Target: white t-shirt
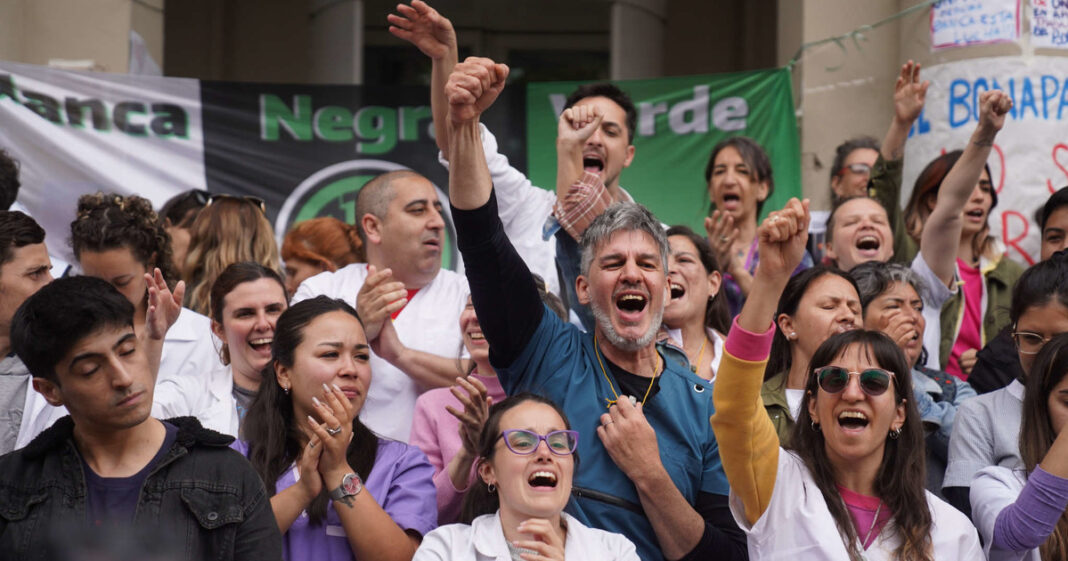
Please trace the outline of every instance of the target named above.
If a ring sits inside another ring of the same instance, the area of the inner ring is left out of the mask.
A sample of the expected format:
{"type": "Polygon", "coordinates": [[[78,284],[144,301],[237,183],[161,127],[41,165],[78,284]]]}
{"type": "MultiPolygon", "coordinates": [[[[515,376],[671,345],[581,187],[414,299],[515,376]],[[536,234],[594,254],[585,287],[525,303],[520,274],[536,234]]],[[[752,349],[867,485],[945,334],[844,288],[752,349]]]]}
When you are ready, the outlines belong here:
{"type": "MultiPolygon", "coordinates": [[[[397,334],[406,347],[445,357],[460,357],[463,349],[459,317],[465,306],[469,292],[466,278],[451,271],[441,269],[432,282],[419,290],[393,322],[397,334]]],[[[370,360],[372,379],[360,418],[369,428],[380,436],[407,443],[410,435],[416,399],[423,390],[408,375],[372,352],[370,360]]],[[[324,272],[305,280],[292,297],[292,304],[320,295],[344,300],[355,307],[357,294],[367,277],[367,264],[351,264],[335,272],[324,272]]]]}
{"type": "Polygon", "coordinates": [[[1011,469],[999,466],[989,466],[976,473],[970,488],[970,500],[972,507],[972,517],[984,540],[984,550],[990,561],[1042,561],[1038,548],[1018,552],[992,548],[994,526],[997,518],[1001,511],[1015,502],[1026,484],[1026,472],[1022,469],[1011,469]]]}
{"type": "Polygon", "coordinates": [[[924,305],[923,315],[926,325],[923,340],[923,345],[928,354],[925,366],[937,370],[941,370],[939,353],[941,342],[941,313],[942,305],[955,293],[956,289],[952,290],[945,285],[930,268],[924,259],[922,253],[917,253],[910,268],[923,279],[925,286],[924,293],[920,295],[924,305]]]}
{"type": "Polygon", "coordinates": [[[211,331],[211,319],[187,308],[183,308],[176,323],[168,330],[163,346],[160,368],[154,395],[152,416],[163,419],[180,416],[194,416],[207,428],[236,437],[238,432],[238,420],[235,401],[232,396],[233,379],[230,367],[222,365],[215,338],[211,331]]]}
{"type": "MultiPolygon", "coordinates": [[[[747,533],[749,556],[752,561],[775,560],[792,561],[807,560],[847,560],[849,555],[822,494],[802,460],[795,455],[780,448],[776,483],[768,508],[755,524],[749,526],[741,500],[731,491],[730,507],[737,524],[747,533]]],[[[965,515],[929,492],[925,492],[932,519],[931,533],[934,559],[941,561],[953,560],[970,561],[985,559],[975,529],[965,515]]],[[[901,541],[896,533],[888,531],[892,526],[892,522],[886,526],[872,545],[862,553],[868,561],[890,560],[901,541]]]]}
{"type": "MultiPolygon", "coordinates": [[[[439,527],[425,536],[411,561],[512,561],[498,513],[478,516],[470,526],[465,524],[453,524],[439,527]]],[[[564,561],[639,561],[634,544],[621,534],[587,527],[566,513],[561,513],[567,528],[567,535],[564,547],[564,561]]]]}

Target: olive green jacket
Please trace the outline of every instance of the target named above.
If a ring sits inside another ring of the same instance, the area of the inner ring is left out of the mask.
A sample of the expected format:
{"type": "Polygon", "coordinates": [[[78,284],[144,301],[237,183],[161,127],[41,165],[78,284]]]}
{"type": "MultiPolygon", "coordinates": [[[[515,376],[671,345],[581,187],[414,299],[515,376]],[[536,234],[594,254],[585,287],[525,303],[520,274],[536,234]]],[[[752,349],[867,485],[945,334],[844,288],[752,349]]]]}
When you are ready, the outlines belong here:
{"type": "MultiPolygon", "coordinates": [[[[1025,269],[1020,265],[1003,255],[995,260],[980,259],[980,270],[985,281],[985,288],[983,293],[984,315],[980,330],[981,341],[983,346],[1005,327],[1011,324],[1010,311],[1013,287],[1025,269]]],[[[960,330],[964,312],[964,298],[963,281],[958,281],[960,285],[954,294],[943,304],[940,315],[941,335],[939,354],[941,369],[945,369],[954,343],[960,330]]]]}
{"type": "Polygon", "coordinates": [[[908,235],[904,222],[904,215],[900,201],[902,179],[903,159],[886,161],[880,153],[872,170],[868,188],[869,196],[877,200],[886,210],[893,233],[893,246],[894,254],[891,261],[908,265],[912,262],[919,250],[919,244],[908,235]]]}
{"type": "Polygon", "coordinates": [[[765,408],[773,424],[779,439],[780,445],[785,446],[793,430],[795,422],[791,415],[785,392],[787,372],[784,371],[766,380],[761,388],[761,397],[765,408]]]}

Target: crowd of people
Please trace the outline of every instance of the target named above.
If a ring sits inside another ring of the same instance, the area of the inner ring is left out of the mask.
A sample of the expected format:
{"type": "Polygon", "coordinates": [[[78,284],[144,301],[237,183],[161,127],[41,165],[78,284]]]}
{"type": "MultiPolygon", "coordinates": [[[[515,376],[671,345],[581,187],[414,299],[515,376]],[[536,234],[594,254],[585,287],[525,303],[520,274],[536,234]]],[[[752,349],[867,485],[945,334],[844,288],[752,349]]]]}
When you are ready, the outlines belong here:
{"type": "MultiPolygon", "coordinates": [[[[918,63],[903,64],[892,94],[894,110],[885,138],[849,138],[837,149],[830,177],[825,246],[808,242],[814,216],[807,199],[763,209],[774,188],[772,165],[759,142],[736,135],[711,148],[704,177],[711,205],[704,232],[663,224],[620,185],[634,157],[635,107],[625,92],[610,84],[585,84],[569,96],[558,122],[556,186],[540,189],[498,152],[496,138],[479,120],[505,87],[509,67],[482,57],[459,61],[456,34],[448,19],[419,0],[388,16],[389,30],[431,58],[431,105],[440,161],[449,171],[448,201],[417,171],[392,171],[373,178],[358,191],[355,225],[321,217],[294,225],[278,248],[262,200],[200,191],[183,192],[158,209],[140,196],[98,193],[81,196],[70,232],[48,232],[68,240],[76,263],[54,281],[43,229],[22,210],[0,210],[0,550],[12,559],[173,559],[634,561],[717,559],[1068,560],[1068,364],[1068,186],[1056,192],[1035,213],[1042,232],[1041,260],[1027,269],[1006,257],[987,224],[998,199],[986,161],[1013,101],[999,90],[980,94],[976,127],[965,147],[931,159],[901,208],[903,146],[927,96],[918,63]],[[450,207],[464,274],[442,269],[446,204],[450,207]]],[[[0,150],[0,204],[17,200],[19,166],[0,150]]]]}

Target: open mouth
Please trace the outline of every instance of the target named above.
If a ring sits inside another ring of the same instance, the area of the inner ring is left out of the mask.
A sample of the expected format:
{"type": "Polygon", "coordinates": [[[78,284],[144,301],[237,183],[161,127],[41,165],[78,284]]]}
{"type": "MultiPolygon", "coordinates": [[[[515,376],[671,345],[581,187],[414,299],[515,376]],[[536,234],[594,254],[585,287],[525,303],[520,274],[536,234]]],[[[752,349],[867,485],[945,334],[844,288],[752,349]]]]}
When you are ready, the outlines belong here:
{"type": "Polygon", "coordinates": [[[841,427],[847,430],[861,430],[867,427],[870,422],[865,414],[857,411],[844,411],[838,415],[838,422],[841,427]]]}
{"type": "Polygon", "coordinates": [[[601,156],[594,154],[585,154],[583,157],[583,167],[585,171],[598,174],[602,173],[604,169],[604,161],[601,156]]]}
{"type": "Polygon", "coordinates": [[[985,213],[983,209],[978,209],[978,208],[966,212],[965,215],[970,218],[974,220],[980,220],[984,218],[985,213]]]}
{"type": "Polygon", "coordinates": [[[881,241],[876,236],[870,235],[866,235],[861,237],[856,241],[855,246],[857,249],[863,252],[877,252],[881,246],[881,241]]]}
{"type": "Polygon", "coordinates": [[[269,353],[274,338],[260,338],[249,340],[249,344],[252,348],[258,352],[264,352],[269,353]]]}
{"type": "Polygon", "coordinates": [[[723,196],[723,204],[725,208],[737,208],[741,202],[741,198],[739,194],[731,192],[733,193],[725,193],[723,196]]]}
{"type": "Polygon", "coordinates": [[[686,289],[677,283],[671,282],[670,285],[670,296],[672,300],[681,298],[685,295],[686,289]]]}
{"type": "Polygon", "coordinates": [[[431,238],[423,241],[423,245],[436,250],[439,250],[441,246],[441,241],[435,238],[431,238]]]}
{"type": "Polygon", "coordinates": [[[645,296],[637,294],[623,294],[616,299],[616,305],[619,310],[630,313],[639,313],[643,311],[647,304],[647,299],[645,296]]]}
{"type": "Polygon", "coordinates": [[[556,487],[557,483],[557,476],[553,473],[549,471],[536,471],[529,476],[528,483],[531,487],[538,488],[547,488],[551,489],[556,487]]]}

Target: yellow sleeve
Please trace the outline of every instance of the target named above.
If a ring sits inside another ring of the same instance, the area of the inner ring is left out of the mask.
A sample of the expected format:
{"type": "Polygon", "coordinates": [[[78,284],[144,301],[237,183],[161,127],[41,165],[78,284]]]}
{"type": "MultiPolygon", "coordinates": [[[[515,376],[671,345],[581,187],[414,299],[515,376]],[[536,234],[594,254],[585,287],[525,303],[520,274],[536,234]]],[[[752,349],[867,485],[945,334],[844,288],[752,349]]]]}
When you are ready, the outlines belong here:
{"type": "Polygon", "coordinates": [[[768,507],[775,484],[778,464],[779,442],[775,429],[763,406],[759,393],[767,361],[751,362],[737,358],[725,352],[714,382],[713,397],[715,412],[710,421],[716,438],[723,467],[731,488],[744,505],[746,518],[750,524],[755,524],[768,507]]]}

